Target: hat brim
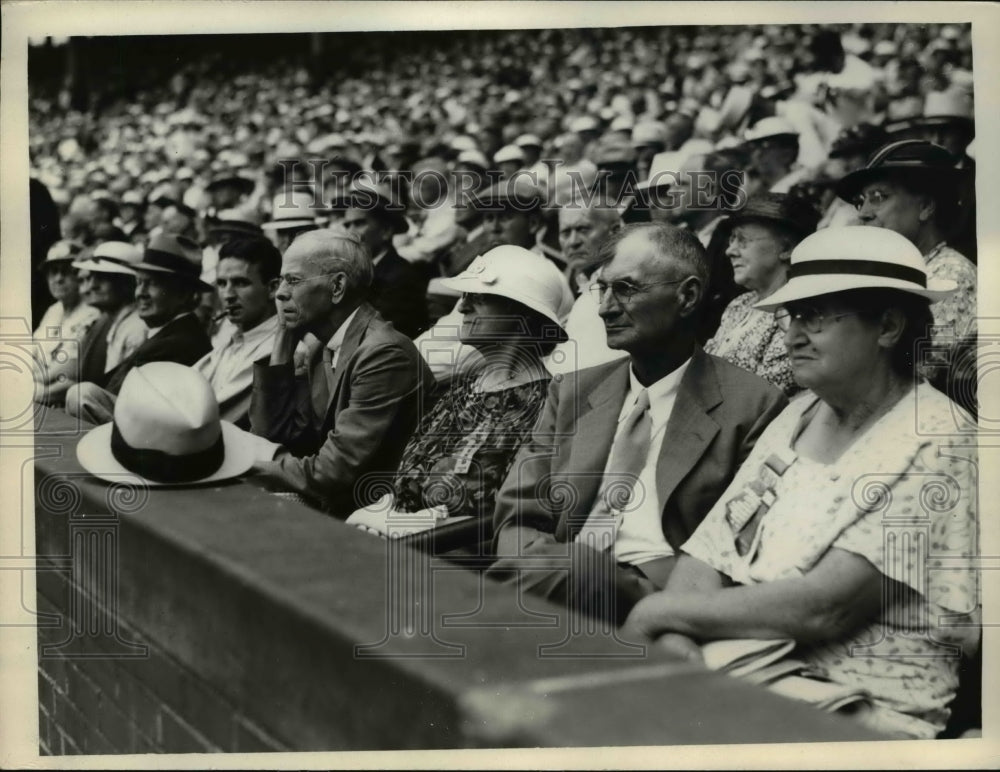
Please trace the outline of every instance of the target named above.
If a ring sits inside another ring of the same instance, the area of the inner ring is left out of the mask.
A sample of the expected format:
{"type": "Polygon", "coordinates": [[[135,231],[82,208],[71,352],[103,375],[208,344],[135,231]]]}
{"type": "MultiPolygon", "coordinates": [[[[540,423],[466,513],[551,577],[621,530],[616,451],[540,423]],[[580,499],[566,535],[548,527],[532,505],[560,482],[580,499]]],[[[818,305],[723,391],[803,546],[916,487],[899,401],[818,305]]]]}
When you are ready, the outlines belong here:
{"type": "Polygon", "coordinates": [[[206,193],[211,193],[223,187],[231,187],[236,188],[242,193],[248,195],[253,191],[257,184],[254,181],[236,177],[228,177],[215,180],[209,183],[205,188],[206,193]]]}
{"type": "Polygon", "coordinates": [[[179,278],[204,291],[216,291],[215,287],[209,284],[198,277],[168,269],[158,265],[141,262],[134,265],[135,271],[143,271],[171,275],[179,278]]]}
{"type": "Polygon", "coordinates": [[[894,121],[885,125],[885,132],[891,135],[908,130],[953,125],[960,125],[970,129],[974,129],[974,119],[967,116],[957,115],[919,116],[894,121]]]}
{"type": "Polygon", "coordinates": [[[283,230],[310,227],[318,227],[315,218],[307,218],[293,219],[289,218],[284,220],[276,220],[263,223],[261,227],[266,230],[283,230]]]}
{"type": "Polygon", "coordinates": [[[755,304],[755,308],[766,311],[773,311],[790,302],[856,289],[877,289],[898,290],[926,298],[933,303],[952,294],[957,287],[956,283],[944,280],[929,280],[929,286],[925,289],[909,281],[874,276],[817,274],[792,278],[782,287],[759,303],[755,304]]]}
{"type": "Polygon", "coordinates": [[[123,478],[132,477],[150,487],[182,487],[212,483],[234,478],[247,472],[253,465],[255,458],[254,446],[244,440],[245,432],[228,421],[220,421],[224,447],[224,458],[221,466],[214,472],[199,479],[181,483],[167,483],[150,480],[124,467],[111,453],[111,437],[113,424],[109,422],[93,429],[81,438],[77,445],[76,452],[77,459],[86,471],[98,478],[110,482],[122,482],[123,478]]]}
{"type": "Polygon", "coordinates": [[[495,295],[521,304],[538,313],[554,323],[565,336],[565,328],[555,312],[536,300],[512,295],[499,291],[497,286],[485,283],[475,275],[459,275],[454,277],[440,279],[439,286],[463,293],[471,293],[495,295]]]}
{"type": "Polygon", "coordinates": [[[798,140],[800,138],[800,134],[789,132],[783,132],[757,137],[744,139],[743,146],[748,146],[758,144],[769,140],[782,139],[794,139],[798,140]]]}
{"type": "Polygon", "coordinates": [[[722,225],[730,230],[743,223],[757,223],[767,226],[775,226],[802,236],[809,235],[815,231],[816,222],[799,221],[765,213],[752,212],[746,213],[738,212],[730,216],[722,225]]]}
{"type": "Polygon", "coordinates": [[[962,170],[948,167],[938,168],[915,166],[883,166],[879,167],[859,169],[846,175],[835,186],[836,195],[849,203],[868,184],[877,180],[884,179],[911,177],[924,175],[943,185],[954,184],[961,176],[962,170]]]}
{"type": "Polygon", "coordinates": [[[109,260],[100,258],[92,258],[72,263],[74,267],[80,270],[86,270],[90,272],[116,274],[132,276],[136,275],[134,270],[126,265],[109,260]]]}

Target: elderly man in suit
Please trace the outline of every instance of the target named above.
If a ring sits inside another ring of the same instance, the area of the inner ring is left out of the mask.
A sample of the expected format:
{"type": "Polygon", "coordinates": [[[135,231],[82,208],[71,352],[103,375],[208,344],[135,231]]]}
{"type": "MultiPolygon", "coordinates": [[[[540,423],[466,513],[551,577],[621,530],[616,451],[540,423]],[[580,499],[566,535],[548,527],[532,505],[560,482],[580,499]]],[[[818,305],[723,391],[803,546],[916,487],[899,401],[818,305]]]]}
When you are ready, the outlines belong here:
{"type": "Polygon", "coordinates": [[[612,258],[593,287],[610,348],[627,350],[629,357],[554,379],[532,439],[523,447],[500,491],[495,512],[495,546],[499,559],[490,572],[496,579],[519,580],[532,591],[567,603],[587,614],[620,624],[638,599],[664,586],[678,551],[726,487],[762,431],[787,403],[781,392],[758,377],[704,352],[697,343],[698,323],[709,273],[704,248],[691,233],[662,222],[630,225],[613,236],[612,258]]]}
{"type": "Polygon", "coordinates": [[[131,266],[136,273],[135,304],[136,312],[148,328],[146,341],[114,368],[106,373],[100,382],[82,382],[70,388],[66,394],[66,411],[72,415],[79,416],[92,423],[104,423],[112,420],[116,397],[126,376],[134,367],[154,361],[169,361],[191,366],[212,348],[210,340],[193,312],[203,292],[214,289],[201,280],[201,252],[196,243],[182,236],[162,233],[152,237],[139,262],[131,266]]]}
{"type": "Polygon", "coordinates": [[[319,501],[329,511],[344,518],[377,496],[366,494],[363,477],[368,473],[393,472],[420,415],[424,384],[431,386],[434,380],[411,340],[388,324],[366,300],[372,281],[372,263],[367,247],[358,238],[327,229],[301,234],[284,253],[277,295],[278,324],[271,356],[255,362],[250,417],[252,432],[280,445],[272,459],[258,462],[255,470],[281,487],[319,501]],[[292,357],[296,347],[308,331],[323,343],[312,353],[306,373],[297,374],[292,357]]]}

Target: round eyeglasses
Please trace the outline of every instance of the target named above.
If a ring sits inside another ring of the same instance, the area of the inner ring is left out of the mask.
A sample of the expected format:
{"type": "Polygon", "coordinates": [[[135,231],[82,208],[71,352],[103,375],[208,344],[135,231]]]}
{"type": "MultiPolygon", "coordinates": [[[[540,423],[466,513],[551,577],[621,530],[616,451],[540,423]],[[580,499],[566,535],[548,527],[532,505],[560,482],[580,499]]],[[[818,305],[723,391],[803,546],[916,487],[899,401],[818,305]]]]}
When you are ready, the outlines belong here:
{"type": "Polygon", "coordinates": [[[807,334],[818,334],[823,330],[827,322],[835,322],[842,318],[858,314],[859,312],[853,311],[834,314],[825,314],[817,308],[806,308],[790,311],[786,308],[781,308],[774,312],[775,322],[783,332],[787,332],[790,328],[793,321],[800,325],[807,334]]]}

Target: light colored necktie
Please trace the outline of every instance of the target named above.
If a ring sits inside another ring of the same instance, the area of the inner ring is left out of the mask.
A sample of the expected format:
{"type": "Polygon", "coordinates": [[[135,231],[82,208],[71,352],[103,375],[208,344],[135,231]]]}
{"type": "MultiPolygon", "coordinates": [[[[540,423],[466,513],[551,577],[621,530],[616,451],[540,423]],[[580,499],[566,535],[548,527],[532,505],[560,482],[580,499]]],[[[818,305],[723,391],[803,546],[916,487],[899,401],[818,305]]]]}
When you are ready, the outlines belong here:
{"type": "Polygon", "coordinates": [[[644,491],[635,491],[639,475],[648,460],[651,438],[651,422],[648,393],[643,389],[613,444],[609,457],[609,461],[594,508],[577,537],[581,540],[588,540],[596,549],[606,549],[613,544],[623,512],[634,508],[633,495],[647,495],[644,491]]]}
{"type": "Polygon", "coordinates": [[[313,405],[316,415],[321,421],[325,418],[328,406],[333,395],[335,387],[335,372],[333,366],[333,351],[324,345],[322,349],[322,377],[313,384],[313,405]]]}

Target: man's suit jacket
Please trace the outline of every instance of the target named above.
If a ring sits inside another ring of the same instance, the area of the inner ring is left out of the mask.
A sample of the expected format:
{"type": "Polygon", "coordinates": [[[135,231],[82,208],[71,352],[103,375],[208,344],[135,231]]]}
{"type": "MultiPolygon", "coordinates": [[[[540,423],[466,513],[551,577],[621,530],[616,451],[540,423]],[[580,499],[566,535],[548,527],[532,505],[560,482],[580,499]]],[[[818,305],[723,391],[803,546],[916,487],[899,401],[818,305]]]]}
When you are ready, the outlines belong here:
{"type": "Polygon", "coordinates": [[[105,368],[108,346],[107,335],[113,322],[113,316],[105,311],[94,324],[90,327],[80,343],[79,354],[79,382],[91,382],[99,384],[105,378],[105,368]]]}
{"type": "Polygon", "coordinates": [[[190,366],[211,350],[211,342],[200,322],[192,313],[186,313],[172,320],[165,325],[152,337],[147,339],[134,353],[105,375],[107,381],[102,387],[117,396],[126,375],[133,368],[153,361],[168,361],[190,366]]]}
{"type": "Polygon", "coordinates": [[[372,491],[365,489],[363,478],[370,473],[393,474],[422,411],[424,388],[433,389],[434,378],[411,341],[385,321],[369,304],[362,304],[346,331],[335,369],[335,382],[325,415],[317,417],[311,400],[314,381],[325,376],[321,348],[316,352],[307,377],[296,377],[292,363],[272,366],[266,358],[255,363],[250,415],[252,432],[284,446],[261,473],[296,492],[325,501],[332,513],[345,518],[358,508],[372,502],[372,491]]]}
{"type": "Polygon", "coordinates": [[[386,321],[391,321],[397,329],[409,338],[414,338],[428,327],[426,295],[428,279],[419,269],[400,256],[392,245],[375,266],[370,301],[386,321]]]}
{"type": "MultiPolygon", "coordinates": [[[[495,514],[497,554],[514,557],[529,543],[544,534],[553,534],[558,541],[572,541],[594,507],[624,401],[629,391],[630,358],[563,375],[561,382],[553,379],[545,406],[530,441],[522,448],[498,494],[495,514]]],[[[721,495],[765,427],[788,403],[782,392],[755,375],[697,348],[679,385],[673,410],[666,426],[656,472],[664,535],[675,551],[680,548],[721,495]]]]}

